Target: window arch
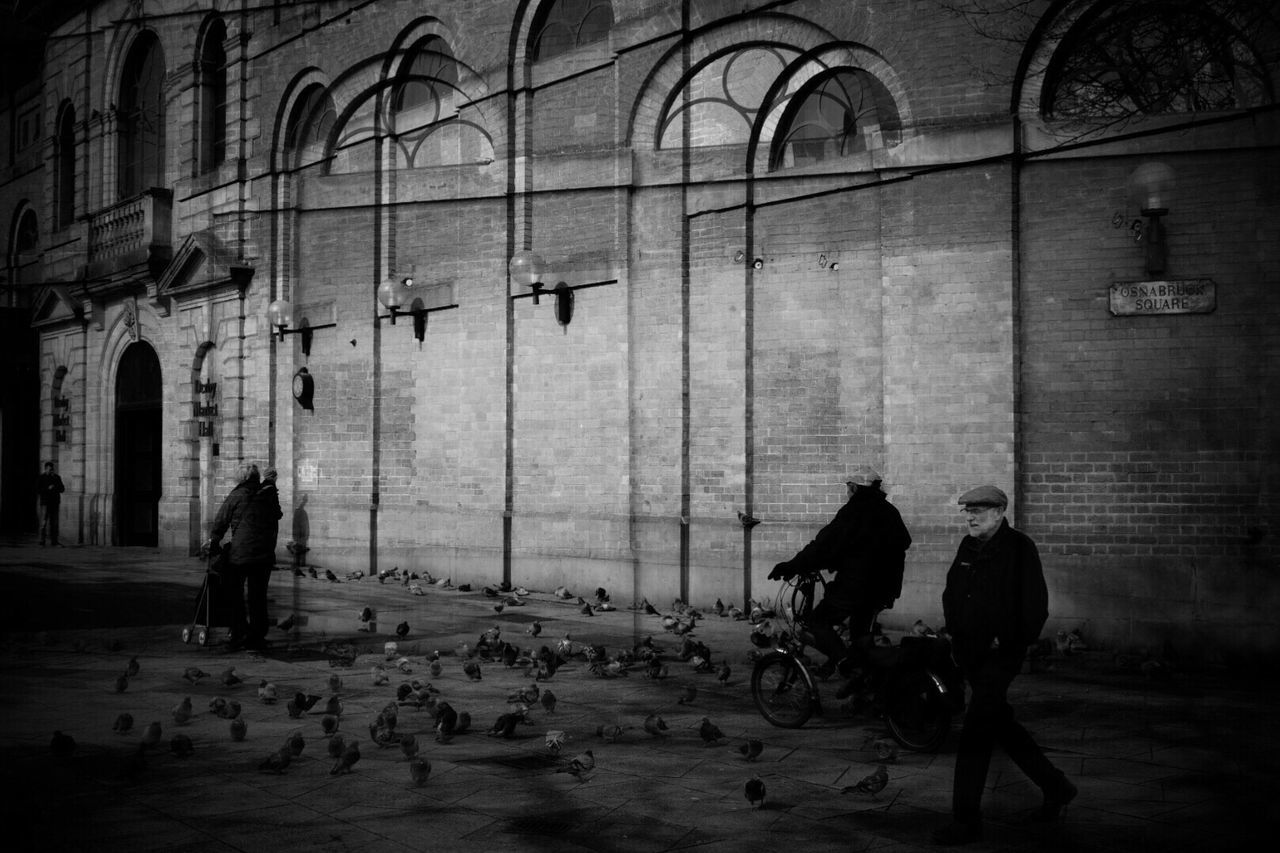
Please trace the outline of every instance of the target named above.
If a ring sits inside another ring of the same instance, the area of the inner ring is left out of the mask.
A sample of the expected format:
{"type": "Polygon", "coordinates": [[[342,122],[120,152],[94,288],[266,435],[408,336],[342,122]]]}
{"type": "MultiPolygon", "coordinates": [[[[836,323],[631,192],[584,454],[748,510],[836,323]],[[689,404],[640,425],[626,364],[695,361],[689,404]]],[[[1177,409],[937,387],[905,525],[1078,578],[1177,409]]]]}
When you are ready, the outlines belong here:
{"type": "Polygon", "coordinates": [[[228,86],[227,81],[227,59],[224,45],[227,35],[225,23],[218,17],[209,23],[203,38],[197,67],[198,79],[199,117],[197,129],[197,173],[207,172],[215,168],[226,159],[228,86]]]}
{"type": "Polygon", "coordinates": [[[1041,111],[1046,119],[1119,119],[1132,116],[1229,110],[1271,103],[1274,99],[1265,63],[1234,24],[1215,12],[1210,3],[1127,0],[1097,5],[1080,17],[1067,33],[1048,66],[1041,98],[1041,111]]]}
{"type": "Polygon", "coordinates": [[[460,117],[459,112],[467,100],[460,87],[459,67],[446,42],[438,36],[429,36],[413,48],[411,60],[404,65],[393,90],[387,125],[393,137],[396,166],[408,168],[482,162],[494,159],[492,141],[484,129],[460,117]]]}
{"type": "Polygon", "coordinates": [[[7,261],[10,282],[14,284],[23,284],[27,277],[24,273],[25,268],[36,262],[40,246],[39,219],[34,209],[24,202],[17,211],[11,226],[7,261]]]}
{"type": "Polygon", "coordinates": [[[57,206],[56,211],[56,221],[59,228],[66,228],[74,222],[76,189],[75,179],[76,169],[76,151],[75,110],[68,103],[61,112],[58,122],[56,142],[56,166],[55,173],[57,206]]]}
{"type": "Polygon", "coordinates": [[[123,68],[118,99],[119,123],[118,150],[118,192],[121,199],[138,194],[149,188],[164,185],[163,167],[164,134],[163,80],[165,72],[162,48],[154,34],[147,32],[140,35],[131,48],[123,68]]]}
{"type": "Polygon", "coordinates": [[[533,61],[546,60],[588,44],[607,39],[614,22],[612,4],[607,0],[553,0],[539,9],[533,21],[530,55],[533,61]]]}
{"type": "Polygon", "coordinates": [[[662,120],[657,124],[657,148],[676,148],[682,145],[685,123],[689,123],[689,139],[692,147],[700,147],[747,143],[757,114],[772,83],[800,53],[797,49],[775,45],[758,44],[744,46],[712,57],[691,72],[683,85],[672,91],[662,120]],[[688,97],[682,99],[682,92],[687,89],[688,97]]]}
{"type": "Polygon", "coordinates": [[[840,68],[814,77],[792,98],[783,115],[771,155],[771,169],[801,166],[899,144],[902,134],[902,123],[895,103],[887,87],[873,74],[858,68],[840,68]]]}
{"type": "Polygon", "coordinates": [[[294,167],[312,164],[323,159],[325,146],[337,118],[332,98],[321,85],[313,85],[307,89],[295,104],[288,120],[285,141],[285,150],[291,154],[288,164],[294,167]]]}

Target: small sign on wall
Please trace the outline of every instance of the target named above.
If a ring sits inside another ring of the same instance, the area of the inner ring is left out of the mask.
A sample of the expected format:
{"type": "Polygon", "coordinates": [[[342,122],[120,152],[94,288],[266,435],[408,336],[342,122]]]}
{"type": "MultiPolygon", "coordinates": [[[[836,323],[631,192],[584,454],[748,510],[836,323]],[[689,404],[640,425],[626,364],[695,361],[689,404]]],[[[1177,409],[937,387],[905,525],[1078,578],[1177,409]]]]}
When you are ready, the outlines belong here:
{"type": "Polygon", "coordinates": [[[1116,316],[1157,315],[1203,313],[1212,313],[1216,308],[1216,285],[1212,279],[1186,279],[1176,280],[1116,282],[1110,286],[1109,301],[1110,312],[1116,316]]]}

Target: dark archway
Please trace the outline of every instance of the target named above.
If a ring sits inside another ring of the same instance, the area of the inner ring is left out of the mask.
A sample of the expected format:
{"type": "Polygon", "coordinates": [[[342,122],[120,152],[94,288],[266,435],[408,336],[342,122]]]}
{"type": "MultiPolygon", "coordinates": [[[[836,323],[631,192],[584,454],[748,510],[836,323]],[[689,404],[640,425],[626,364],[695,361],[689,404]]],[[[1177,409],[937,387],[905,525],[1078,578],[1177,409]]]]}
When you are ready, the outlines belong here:
{"type": "Polygon", "coordinates": [[[158,546],[158,510],[161,493],[162,449],[162,387],[160,363],[154,349],[143,341],[128,345],[121,358],[116,386],[115,475],[115,543],[121,545],[158,546]]]}

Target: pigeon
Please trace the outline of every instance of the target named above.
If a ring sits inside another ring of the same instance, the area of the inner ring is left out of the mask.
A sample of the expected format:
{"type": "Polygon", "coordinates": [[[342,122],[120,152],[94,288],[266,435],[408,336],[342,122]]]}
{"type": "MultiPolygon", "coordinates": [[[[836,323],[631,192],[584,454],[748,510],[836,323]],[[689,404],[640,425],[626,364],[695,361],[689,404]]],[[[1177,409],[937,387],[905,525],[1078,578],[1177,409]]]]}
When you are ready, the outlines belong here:
{"type": "Polygon", "coordinates": [[[432,660],[429,664],[429,672],[434,677],[440,677],[443,671],[443,667],[439,660],[432,660]]]}
{"type": "Polygon", "coordinates": [[[880,738],[873,743],[879,762],[886,764],[895,762],[898,755],[898,745],[889,739],[880,738]]]}
{"type": "Polygon", "coordinates": [[[754,805],[758,803],[757,808],[763,809],[765,805],[765,796],[766,790],[763,782],[758,776],[754,776],[746,782],[744,791],[746,797],[750,804],[754,805]]]}
{"type": "Polygon", "coordinates": [[[401,750],[406,758],[411,760],[415,758],[418,752],[418,744],[415,735],[411,733],[407,733],[400,736],[400,744],[401,750]]]}
{"type": "Polygon", "coordinates": [[[854,785],[844,787],[841,793],[867,793],[874,796],[884,789],[888,780],[886,765],[880,764],[874,773],[866,776],[854,785]]]}
{"type": "Polygon", "coordinates": [[[410,627],[408,621],[403,621],[396,626],[395,630],[396,636],[403,640],[410,632],[410,627]]]}
{"type": "Polygon", "coordinates": [[[287,632],[291,631],[296,623],[296,614],[291,614],[286,619],[278,623],[276,627],[283,631],[287,632]]]}
{"type": "Polygon", "coordinates": [[[305,748],[305,740],[300,732],[295,732],[287,738],[286,743],[290,750],[293,757],[299,757],[305,748]]]}
{"type": "Polygon", "coordinates": [[[542,626],[541,622],[535,619],[528,627],[526,633],[533,637],[539,636],[542,630],[542,626]]]}
{"type": "Polygon", "coordinates": [[[473,661],[468,661],[463,668],[465,673],[471,681],[480,681],[482,677],[480,666],[473,661]]]}
{"type": "Polygon", "coordinates": [[[322,713],[329,716],[340,717],[343,711],[343,705],[337,696],[330,696],[322,713]]]}
{"type": "Polygon", "coordinates": [[[233,687],[242,683],[242,679],[235,671],[235,667],[230,667],[223,672],[221,676],[221,681],[224,686],[233,687]]]}
{"type": "Polygon", "coordinates": [[[217,715],[226,719],[234,719],[239,718],[241,711],[241,704],[236,700],[232,699],[227,702],[224,710],[217,715]]]}
{"type": "Polygon", "coordinates": [[[338,730],[339,724],[338,716],[326,714],[321,721],[322,732],[327,736],[332,735],[338,730]]]}
{"type": "Polygon", "coordinates": [[[411,759],[409,763],[410,777],[416,786],[421,787],[426,784],[430,773],[431,766],[429,761],[424,757],[416,757],[411,759]]]}
{"type": "Polygon", "coordinates": [[[545,711],[549,713],[554,713],[558,701],[556,696],[549,690],[543,690],[540,698],[540,702],[545,711]]]}
{"type": "Polygon", "coordinates": [[[115,680],[115,691],[118,693],[123,693],[128,689],[129,681],[127,674],[122,674],[115,680]]]}
{"type": "Polygon", "coordinates": [[[360,752],[358,742],[354,741],[347,746],[330,771],[330,775],[337,775],[350,773],[352,767],[360,760],[360,752]]]}
{"type": "Polygon", "coordinates": [[[644,722],[644,730],[653,736],[661,736],[667,731],[669,727],[660,715],[654,713],[647,716],[644,722]]]}
{"type": "Polygon", "coordinates": [[[162,736],[162,728],[160,722],[154,721],[146,727],[143,733],[141,743],[143,747],[153,747],[159,744],[162,736]]]}
{"type": "Polygon", "coordinates": [[[259,684],[257,690],[258,698],[265,704],[274,704],[278,698],[278,689],[275,684],[262,679],[259,684]]]}
{"type": "Polygon", "coordinates": [[[50,747],[54,756],[62,758],[70,756],[76,749],[77,744],[72,736],[59,730],[55,730],[53,734],[50,743],[50,747]]]}
{"type": "Polygon", "coordinates": [[[548,751],[553,754],[558,754],[567,738],[566,732],[559,730],[548,730],[545,736],[545,745],[548,751]]]}
{"type": "Polygon", "coordinates": [[[193,713],[192,703],[190,697],[186,697],[183,701],[173,707],[171,711],[175,724],[184,725],[190,721],[193,713]]]}
{"type": "Polygon", "coordinates": [[[206,678],[209,674],[203,671],[198,667],[187,667],[182,675],[183,679],[192,684],[197,684],[202,678],[206,678]]]}
{"type": "Polygon", "coordinates": [[[557,772],[566,772],[572,775],[580,781],[585,781],[585,777],[595,768],[595,760],[592,750],[588,749],[574,758],[565,766],[559,769],[557,772]]]}
{"type": "Polygon", "coordinates": [[[374,686],[381,686],[389,683],[390,677],[384,666],[380,664],[377,664],[371,668],[371,678],[374,686]]]}
{"type": "Polygon", "coordinates": [[[706,745],[712,745],[724,738],[722,731],[707,717],[703,717],[699,731],[700,736],[706,745]]]}
{"type": "Polygon", "coordinates": [[[459,715],[448,702],[441,702],[436,709],[435,737],[438,742],[447,743],[458,730],[459,715]]]}
{"type": "Polygon", "coordinates": [[[398,654],[398,644],[394,641],[387,641],[384,645],[384,656],[386,661],[390,661],[396,658],[398,654]]]}
{"type": "Polygon", "coordinates": [[[137,676],[140,670],[140,665],[135,654],[130,660],[126,666],[125,675],[131,678],[137,676]]]}
{"type": "Polygon", "coordinates": [[[328,686],[331,693],[336,694],[341,693],[343,684],[341,677],[336,673],[332,673],[329,677],[328,682],[328,686]]]}
{"type": "Polygon", "coordinates": [[[761,520],[741,511],[737,511],[737,516],[741,524],[744,528],[749,529],[759,524],[761,520]]]}
{"type": "Polygon", "coordinates": [[[614,743],[623,734],[623,728],[615,724],[604,725],[597,726],[596,735],[607,743],[614,743]]]}
{"type": "Polygon", "coordinates": [[[332,583],[340,582],[336,575],[330,570],[326,569],[325,572],[325,576],[326,580],[332,583]]]}
{"type": "Polygon", "coordinates": [[[738,750],[747,761],[753,761],[760,756],[763,750],[763,743],[760,739],[750,738],[739,746],[738,750]]]}
{"type": "Polygon", "coordinates": [[[179,733],[173,736],[170,743],[170,748],[172,753],[181,758],[189,757],[194,751],[194,747],[192,741],[187,735],[179,733]]]}
{"type": "Polygon", "coordinates": [[[282,774],[292,761],[292,753],[287,744],[271,754],[259,764],[259,772],[267,773],[282,774]]]}
{"type": "Polygon", "coordinates": [[[329,741],[327,745],[327,750],[329,757],[335,760],[339,758],[345,750],[346,745],[344,739],[341,735],[334,735],[329,741]]]}
{"type": "Polygon", "coordinates": [[[232,740],[238,742],[244,741],[247,733],[247,723],[241,718],[236,718],[231,721],[229,725],[229,729],[232,740]]]}
{"type": "Polygon", "coordinates": [[[118,715],[113,725],[113,731],[122,734],[129,732],[133,726],[134,720],[131,714],[125,712],[118,715]]]}
{"type": "Polygon", "coordinates": [[[927,637],[937,637],[936,632],[921,619],[917,619],[912,626],[912,631],[916,636],[927,637]]]}
{"type": "Polygon", "coordinates": [[[727,661],[724,661],[717,670],[717,680],[721,686],[727,686],[731,673],[731,668],[727,661]]]}
{"type": "Polygon", "coordinates": [[[696,698],[697,694],[697,688],[691,684],[685,687],[681,697],[677,700],[677,704],[684,705],[692,704],[696,698]]]}

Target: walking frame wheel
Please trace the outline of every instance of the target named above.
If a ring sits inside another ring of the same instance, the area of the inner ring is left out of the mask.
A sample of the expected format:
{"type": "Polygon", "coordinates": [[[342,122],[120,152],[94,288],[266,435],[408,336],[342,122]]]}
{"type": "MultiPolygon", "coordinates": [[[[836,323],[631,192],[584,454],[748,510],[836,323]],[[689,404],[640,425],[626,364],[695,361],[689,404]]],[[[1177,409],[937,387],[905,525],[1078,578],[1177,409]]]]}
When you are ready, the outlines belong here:
{"type": "Polygon", "coordinates": [[[808,721],[818,707],[818,695],[810,674],[801,662],[791,655],[780,651],[775,651],[763,656],[754,667],[751,680],[752,694],[758,709],[768,722],[775,726],[783,728],[800,728],[808,721]]]}
{"type": "Polygon", "coordinates": [[[191,626],[185,626],[181,632],[181,639],[184,644],[188,644],[191,642],[193,630],[191,626]]]}

